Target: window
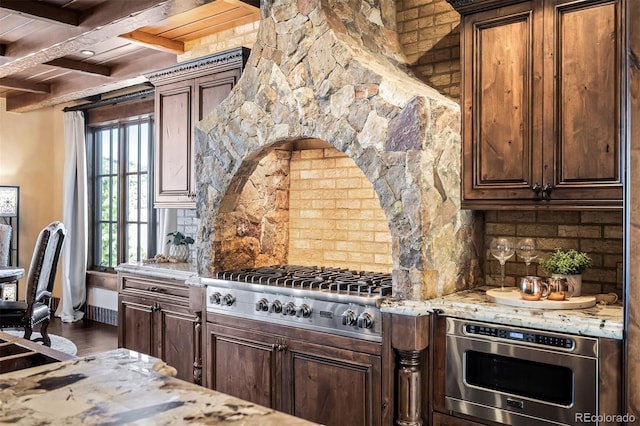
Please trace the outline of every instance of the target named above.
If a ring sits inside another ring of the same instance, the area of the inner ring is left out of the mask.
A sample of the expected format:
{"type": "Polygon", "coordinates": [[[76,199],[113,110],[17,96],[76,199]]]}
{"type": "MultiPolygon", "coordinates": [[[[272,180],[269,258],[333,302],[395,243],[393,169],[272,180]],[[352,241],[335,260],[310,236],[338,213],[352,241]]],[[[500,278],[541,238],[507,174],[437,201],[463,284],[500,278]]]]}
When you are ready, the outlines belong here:
{"type": "Polygon", "coordinates": [[[92,213],[93,219],[92,246],[93,250],[92,261],[95,269],[110,270],[122,262],[138,261],[151,257],[149,253],[155,253],[155,235],[156,225],[154,209],[152,207],[152,170],[153,122],[150,115],[131,119],[123,119],[103,125],[90,125],[88,139],[92,148],[87,151],[92,153],[92,186],[93,194],[92,213]]]}

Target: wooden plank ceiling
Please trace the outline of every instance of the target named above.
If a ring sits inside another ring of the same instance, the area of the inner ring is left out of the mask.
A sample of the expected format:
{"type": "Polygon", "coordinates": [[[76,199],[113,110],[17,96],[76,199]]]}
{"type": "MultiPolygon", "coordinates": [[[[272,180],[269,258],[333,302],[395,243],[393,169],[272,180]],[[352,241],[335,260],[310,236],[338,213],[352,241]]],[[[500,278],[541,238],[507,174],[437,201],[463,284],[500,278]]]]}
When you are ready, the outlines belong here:
{"type": "Polygon", "coordinates": [[[183,53],[188,42],[259,19],[259,0],[137,0],[133,1],[111,0],[0,0],[0,98],[6,98],[7,111],[23,112],[71,101],[92,98],[111,91],[146,83],[143,74],[177,63],[177,54],[183,53]]]}

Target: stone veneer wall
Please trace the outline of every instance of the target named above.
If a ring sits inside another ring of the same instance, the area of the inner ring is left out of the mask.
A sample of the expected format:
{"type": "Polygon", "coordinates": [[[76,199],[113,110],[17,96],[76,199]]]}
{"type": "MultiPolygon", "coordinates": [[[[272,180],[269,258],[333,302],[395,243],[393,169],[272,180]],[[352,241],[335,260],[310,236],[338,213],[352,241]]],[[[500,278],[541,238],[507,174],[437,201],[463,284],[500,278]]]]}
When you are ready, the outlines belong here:
{"type": "Polygon", "coordinates": [[[289,241],[289,181],[291,152],[282,150],[273,150],[263,157],[241,191],[236,208],[232,211],[223,212],[216,219],[215,264],[222,270],[290,263],[287,259],[287,252],[289,241]]]}
{"type": "Polygon", "coordinates": [[[308,266],[318,265],[347,268],[359,270],[390,273],[392,269],[391,250],[391,237],[386,219],[378,198],[371,183],[353,161],[343,153],[333,148],[296,151],[292,152],[289,199],[289,263],[308,266]]]}
{"type": "Polygon", "coordinates": [[[427,299],[466,288],[474,279],[478,266],[478,254],[473,244],[473,221],[470,212],[461,211],[459,205],[460,117],[459,106],[433,89],[408,76],[402,67],[404,61],[395,30],[395,3],[366,1],[274,0],[263,5],[259,34],[242,77],[227,99],[196,127],[196,173],[199,182],[196,199],[200,222],[197,238],[198,269],[201,274],[211,273],[219,267],[215,262],[218,238],[215,225],[217,214],[235,210],[241,189],[263,155],[282,144],[299,139],[315,138],[325,140],[354,160],[373,185],[389,225],[392,247],[394,296],[409,299],[427,299]]]}
{"type": "MultiPolygon", "coordinates": [[[[517,239],[527,237],[535,238],[536,246],[540,249],[540,257],[544,257],[556,248],[571,248],[588,253],[592,258],[592,267],[583,274],[582,293],[591,294],[614,292],[622,297],[624,276],[623,265],[623,218],[621,212],[539,211],[489,211],[484,213],[485,225],[485,276],[487,284],[500,285],[500,272],[499,263],[489,254],[489,245],[492,237],[505,235],[517,239]]],[[[505,285],[515,285],[525,273],[525,265],[521,258],[513,258],[506,262],[505,275],[505,285]]],[[[542,276],[548,275],[539,267],[537,258],[531,266],[530,273],[542,276]]]]}

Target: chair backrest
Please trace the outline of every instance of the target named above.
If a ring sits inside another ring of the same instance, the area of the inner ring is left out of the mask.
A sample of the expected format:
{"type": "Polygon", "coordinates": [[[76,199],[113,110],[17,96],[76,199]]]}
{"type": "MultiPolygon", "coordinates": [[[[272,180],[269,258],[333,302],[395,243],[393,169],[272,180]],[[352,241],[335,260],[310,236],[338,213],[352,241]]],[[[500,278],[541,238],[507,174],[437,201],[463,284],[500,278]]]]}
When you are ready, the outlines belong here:
{"type": "Polygon", "coordinates": [[[40,302],[45,297],[51,297],[51,293],[54,285],[58,262],[63,242],[66,235],[66,229],[62,223],[57,221],[51,223],[41,231],[38,237],[29,269],[26,287],[26,300],[27,304],[31,305],[36,302],[40,302]]]}
{"type": "Polygon", "coordinates": [[[4,224],[0,224],[0,266],[8,266],[10,254],[12,227],[9,225],[4,224]]]}

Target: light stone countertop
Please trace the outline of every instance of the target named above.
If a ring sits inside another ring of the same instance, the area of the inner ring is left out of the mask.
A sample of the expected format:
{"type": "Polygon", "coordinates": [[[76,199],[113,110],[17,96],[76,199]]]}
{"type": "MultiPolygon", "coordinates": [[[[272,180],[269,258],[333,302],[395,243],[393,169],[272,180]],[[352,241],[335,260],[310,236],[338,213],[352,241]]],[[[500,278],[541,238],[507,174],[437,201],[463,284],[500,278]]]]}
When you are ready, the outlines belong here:
{"type": "MultiPolygon", "coordinates": [[[[621,340],[623,336],[623,326],[624,320],[622,303],[610,305],[597,305],[591,308],[564,310],[549,310],[510,306],[489,302],[485,294],[486,290],[496,287],[484,286],[429,300],[415,301],[388,299],[382,305],[383,312],[413,316],[437,313],[442,315],[508,325],[597,337],[611,338],[621,340]]],[[[189,286],[202,286],[197,273],[195,265],[187,263],[152,263],[130,262],[118,265],[116,271],[160,278],[184,280],[189,286]]]]}
{"type": "Polygon", "coordinates": [[[22,425],[117,425],[126,424],[153,425],[214,424],[276,426],[284,425],[299,426],[316,424],[271,409],[155,372],[153,366],[158,359],[124,349],[118,349],[86,357],[17,371],[0,375],[0,423],[22,425]]]}
{"type": "Polygon", "coordinates": [[[470,290],[463,291],[442,297],[423,301],[413,301],[389,299],[382,304],[382,311],[405,315],[423,315],[436,313],[441,315],[508,325],[597,337],[611,338],[621,340],[623,336],[624,317],[622,304],[618,303],[611,305],[599,305],[589,308],[565,310],[552,310],[515,307],[489,302],[485,293],[487,289],[495,288],[486,286],[470,290]]]}
{"type": "Polygon", "coordinates": [[[137,274],[156,278],[173,279],[184,281],[191,277],[199,275],[197,273],[196,265],[189,263],[157,263],[135,262],[129,262],[118,265],[115,269],[118,272],[137,274]]]}

